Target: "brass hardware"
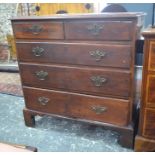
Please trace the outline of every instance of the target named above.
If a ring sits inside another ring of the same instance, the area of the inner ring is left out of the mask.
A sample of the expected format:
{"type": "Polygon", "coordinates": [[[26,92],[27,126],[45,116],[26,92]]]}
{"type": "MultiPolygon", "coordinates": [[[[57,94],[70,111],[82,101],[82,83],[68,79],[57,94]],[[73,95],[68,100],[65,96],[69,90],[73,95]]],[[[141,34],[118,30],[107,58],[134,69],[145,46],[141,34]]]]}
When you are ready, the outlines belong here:
{"type": "Polygon", "coordinates": [[[40,25],[32,25],[32,26],[28,28],[28,32],[29,31],[36,35],[40,33],[43,29],[40,25]]]}
{"type": "Polygon", "coordinates": [[[100,115],[98,114],[102,114],[102,113],[107,111],[107,107],[99,106],[92,106],[91,109],[92,110],[97,114],[100,115]]]}
{"type": "Polygon", "coordinates": [[[51,100],[49,98],[43,97],[39,97],[38,100],[39,103],[44,106],[48,104],[47,103],[51,100]]]}
{"type": "Polygon", "coordinates": [[[93,35],[97,36],[98,34],[99,36],[100,32],[103,28],[103,26],[98,24],[92,24],[94,25],[89,25],[87,28],[92,34],[93,35]]]}
{"type": "Polygon", "coordinates": [[[40,70],[42,71],[39,71],[35,73],[38,79],[41,80],[45,80],[45,79],[48,75],[48,73],[44,71],[40,70]]]}
{"type": "Polygon", "coordinates": [[[96,61],[99,61],[103,58],[101,57],[105,57],[106,53],[106,52],[98,50],[94,50],[96,51],[90,51],[89,54],[93,57],[94,57],[96,61]]]}
{"type": "Polygon", "coordinates": [[[103,85],[103,82],[104,84],[107,80],[107,79],[100,76],[93,76],[89,79],[91,79],[95,86],[99,87],[103,85]]]}
{"type": "Polygon", "coordinates": [[[32,50],[32,51],[34,55],[34,56],[39,57],[43,54],[44,50],[44,49],[37,46],[38,47],[34,47],[32,50]]]}

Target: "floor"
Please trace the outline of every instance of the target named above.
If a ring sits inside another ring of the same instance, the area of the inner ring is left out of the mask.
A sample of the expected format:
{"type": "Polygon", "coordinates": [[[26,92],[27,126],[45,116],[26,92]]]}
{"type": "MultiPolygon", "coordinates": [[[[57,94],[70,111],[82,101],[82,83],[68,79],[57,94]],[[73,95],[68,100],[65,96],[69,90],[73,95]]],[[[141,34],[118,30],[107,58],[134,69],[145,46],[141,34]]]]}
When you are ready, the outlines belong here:
{"type": "MultiPolygon", "coordinates": [[[[10,84],[20,86],[20,89],[15,93],[11,89],[11,96],[9,92],[3,92],[0,89],[0,142],[6,142],[26,145],[30,145],[38,148],[38,151],[49,152],[130,152],[134,150],[124,148],[120,146],[117,142],[118,137],[118,133],[110,131],[111,130],[106,130],[102,127],[96,126],[92,126],[88,124],[80,122],[63,119],[60,119],[46,116],[42,117],[36,116],[36,127],[34,128],[26,127],[24,123],[23,117],[22,110],[24,106],[24,100],[22,96],[21,91],[20,78],[18,73],[8,73],[0,72],[0,84],[10,84]]],[[[137,76],[137,78],[141,78],[141,76],[137,76]]]]}
{"type": "Polygon", "coordinates": [[[18,73],[12,73],[4,72],[0,72],[0,92],[3,93],[14,95],[19,96],[23,96],[23,94],[21,84],[20,77],[18,73]]]}

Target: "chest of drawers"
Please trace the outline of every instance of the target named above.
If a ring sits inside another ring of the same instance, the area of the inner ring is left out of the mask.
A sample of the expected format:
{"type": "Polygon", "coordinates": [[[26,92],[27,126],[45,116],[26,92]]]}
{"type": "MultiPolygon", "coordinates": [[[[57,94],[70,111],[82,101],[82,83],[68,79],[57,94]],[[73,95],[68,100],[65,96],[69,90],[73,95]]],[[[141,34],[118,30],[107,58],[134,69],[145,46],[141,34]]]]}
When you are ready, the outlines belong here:
{"type": "Polygon", "coordinates": [[[133,120],[132,116],[133,112],[134,86],[134,70],[135,44],[136,40],[139,36],[140,30],[142,26],[143,14],[137,13],[104,13],[102,14],[68,15],[60,15],[48,17],[38,17],[18,18],[12,19],[12,25],[16,42],[20,72],[23,88],[26,107],[24,110],[24,115],[26,126],[34,126],[35,121],[34,120],[35,115],[43,115],[45,114],[58,117],[63,117],[102,125],[106,128],[118,131],[120,134],[119,143],[127,147],[132,147],[133,143],[133,120]]]}
{"type": "Polygon", "coordinates": [[[144,31],[143,34],[144,38],[145,38],[144,57],[143,77],[142,82],[142,87],[141,102],[140,113],[139,132],[137,136],[136,135],[135,146],[135,151],[155,151],[155,29],[150,29],[152,28],[149,29],[144,31]]]}

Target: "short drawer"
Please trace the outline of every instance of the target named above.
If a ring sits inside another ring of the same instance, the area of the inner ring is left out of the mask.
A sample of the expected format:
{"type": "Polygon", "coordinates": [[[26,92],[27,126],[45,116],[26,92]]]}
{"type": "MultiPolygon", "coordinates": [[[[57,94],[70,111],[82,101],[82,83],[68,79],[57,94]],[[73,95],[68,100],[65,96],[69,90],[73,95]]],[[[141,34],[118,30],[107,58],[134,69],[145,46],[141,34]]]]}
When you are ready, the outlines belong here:
{"type": "Polygon", "coordinates": [[[125,68],[129,68],[131,63],[131,46],[129,45],[104,44],[100,44],[76,43],[72,43],[46,42],[41,43],[35,42],[18,42],[17,44],[17,48],[19,61],[26,62],[39,62],[54,63],[71,64],[86,65],[99,66],[116,67],[125,68]]]}
{"type": "Polygon", "coordinates": [[[149,63],[148,67],[150,67],[147,69],[151,70],[155,70],[155,41],[150,41],[150,45],[149,49],[148,53],[149,51],[149,57],[148,62],[149,60],[148,64],[149,63]]]}
{"type": "Polygon", "coordinates": [[[54,89],[53,88],[66,90],[69,91],[76,91],[82,93],[90,94],[105,95],[111,95],[123,97],[128,98],[130,94],[130,73],[129,71],[101,69],[94,69],[87,67],[81,67],[83,68],[75,67],[64,66],[52,65],[42,65],[36,64],[30,65],[26,64],[20,64],[20,69],[22,80],[24,85],[28,86],[32,86],[42,88],[54,89]]]}
{"type": "Polygon", "coordinates": [[[132,21],[70,21],[65,23],[65,33],[66,39],[70,39],[87,40],[126,40],[132,40],[135,32],[134,27],[134,25],[132,21]]]}
{"type": "Polygon", "coordinates": [[[55,22],[43,21],[45,22],[37,21],[31,21],[27,22],[14,22],[12,23],[13,27],[13,31],[14,31],[15,38],[24,39],[56,39],[64,39],[63,24],[62,22],[55,22]]]}
{"type": "Polygon", "coordinates": [[[88,120],[114,124],[117,125],[121,125],[123,126],[128,124],[129,120],[129,101],[127,100],[122,100],[107,98],[88,95],[83,95],[81,94],[58,91],[51,90],[39,89],[24,87],[23,89],[26,103],[26,107],[29,109],[38,111],[43,112],[47,112],[53,114],[62,114],[66,116],[88,120]]]}
{"type": "Polygon", "coordinates": [[[155,75],[149,74],[148,74],[147,78],[146,93],[146,106],[149,107],[155,107],[155,75]]]}
{"type": "Polygon", "coordinates": [[[147,108],[145,110],[144,117],[143,132],[143,136],[148,138],[155,139],[155,109],[147,108]]]}

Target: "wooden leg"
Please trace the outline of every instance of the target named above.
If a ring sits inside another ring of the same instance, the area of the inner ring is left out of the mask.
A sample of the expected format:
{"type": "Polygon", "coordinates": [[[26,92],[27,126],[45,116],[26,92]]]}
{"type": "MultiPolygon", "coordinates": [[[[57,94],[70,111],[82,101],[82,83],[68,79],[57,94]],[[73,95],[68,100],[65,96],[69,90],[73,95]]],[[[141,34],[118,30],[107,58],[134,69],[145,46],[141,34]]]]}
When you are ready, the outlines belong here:
{"type": "Polygon", "coordinates": [[[32,114],[32,112],[28,111],[30,110],[24,109],[23,111],[25,123],[26,126],[30,127],[34,127],[35,125],[35,116],[36,115],[32,114]]]}
{"type": "Polygon", "coordinates": [[[120,136],[118,140],[118,143],[122,146],[124,147],[133,149],[134,143],[134,134],[133,129],[126,129],[119,131],[120,135],[120,136]]]}
{"type": "Polygon", "coordinates": [[[134,151],[139,152],[154,152],[155,150],[155,140],[151,140],[143,137],[141,136],[136,136],[135,140],[134,151]]]}

